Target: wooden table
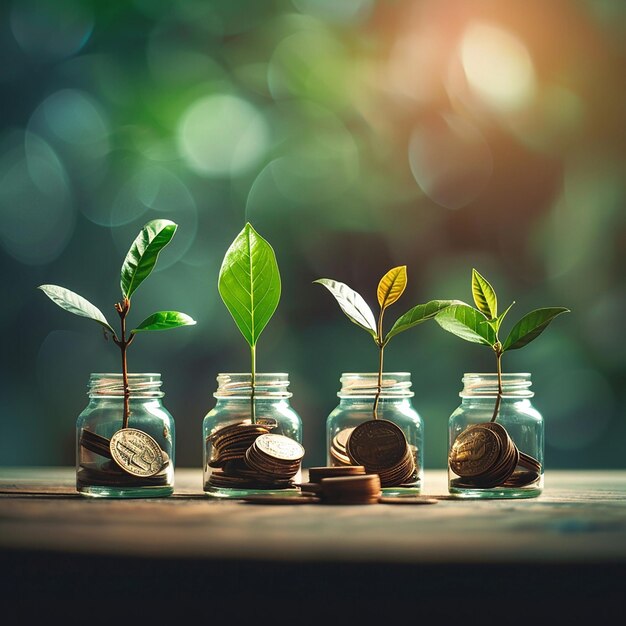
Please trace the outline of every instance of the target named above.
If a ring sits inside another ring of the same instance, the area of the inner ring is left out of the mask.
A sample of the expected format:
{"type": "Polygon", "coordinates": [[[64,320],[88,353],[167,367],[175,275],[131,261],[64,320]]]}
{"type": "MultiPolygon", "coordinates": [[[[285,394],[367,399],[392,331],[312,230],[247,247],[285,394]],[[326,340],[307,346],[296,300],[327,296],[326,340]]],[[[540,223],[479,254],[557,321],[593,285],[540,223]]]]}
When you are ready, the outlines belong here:
{"type": "Polygon", "coordinates": [[[501,610],[509,623],[552,614],[557,620],[591,618],[596,622],[625,615],[626,561],[626,472],[548,472],[543,496],[529,500],[469,501],[448,498],[444,471],[426,471],[424,493],[442,497],[435,506],[273,506],[211,500],[202,495],[200,469],[177,469],[175,496],[154,500],[91,500],[74,492],[74,468],[0,469],[0,567],[5,606],[32,620],[58,613],[86,624],[99,619],[111,625],[108,603],[112,602],[126,623],[131,616],[156,623],[176,621],[181,615],[222,619],[258,619],[260,607],[294,621],[318,623],[320,619],[385,619],[408,610],[418,622],[424,617],[484,624],[501,610]]]}

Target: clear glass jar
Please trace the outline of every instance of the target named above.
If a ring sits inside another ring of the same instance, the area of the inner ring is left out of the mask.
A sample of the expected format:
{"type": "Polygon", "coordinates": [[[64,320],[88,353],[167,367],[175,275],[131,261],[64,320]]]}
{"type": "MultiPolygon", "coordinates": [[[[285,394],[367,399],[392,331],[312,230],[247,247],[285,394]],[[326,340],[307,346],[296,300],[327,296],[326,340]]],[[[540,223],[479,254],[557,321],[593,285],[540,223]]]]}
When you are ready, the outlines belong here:
{"type": "Polygon", "coordinates": [[[89,403],[76,420],[76,484],[78,492],[85,496],[115,498],[163,497],[173,494],[174,475],[175,424],[172,416],[162,404],[161,374],[153,373],[128,374],[129,390],[130,390],[128,432],[117,434],[111,448],[111,438],[123,427],[124,397],[122,374],[110,373],[91,373],[88,393],[89,403]],[[119,442],[122,458],[115,448],[115,441],[119,442]]]}
{"type": "Polygon", "coordinates": [[[538,496],[543,490],[544,425],[542,416],[532,404],[531,377],[530,373],[511,373],[502,375],[502,396],[496,420],[492,422],[498,390],[497,373],[466,373],[463,378],[464,388],[459,394],[463,402],[449,417],[449,455],[448,472],[450,493],[463,497],[474,498],[521,498],[538,496]],[[494,424],[503,427],[514,446],[504,444],[501,431],[494,424]],[[512,453],[512,461],[505,461],[505,449],[512,453]],[[469,427],[480,424],[484,426],[465,431],[469,427]],[[496,438],[490,433],[484,433],[485,428],[492,430],[496,438]]]}
{"type": "MultiPolygon", "coordinates": [[[[383,373],[382,388],[377,411],[378,418],[393,422],[403,431],[414,460],[415,470],[411,478],[399,486],[383,487],[383,493],[387,496],[415,495],[420,492],[423,479],[423,445],[424,433],[423,420],[413,406],[410,373],[401,372],[397,373],[383,373]]],[[[351,465],[351,461],[347,454],[346,447],[348,439],[355,427],[362,423],[373,419],[373,410],[378,381],[378,373],[343,373],[340,380],[342,386],[337,395],[340,399],[339,405],[328,415],[326,427],[327,443],[327,464],[331,466],[351,465]]]]}
{"type": "MultiPolygon", "coordinates": [[[[242,423],[251,423],[251,396],[252,392],[251,377],[250,373],[220,373],[217,377],[218,388],[213,395],[216,399],[216,404],[203,419],[203,481],[205,494],[219,498],[239,498],[250,495],[290,495],[299,493],[299,488],[288,488],[274,489],[270,488],[228,487],[210,485],[209,479],[213,470],[209,465],[213,450],[211,435],[228,425],[242,423]]],[[[260,422],[271,422],[274,426],[270,433],[285,436],[302,443],[302,420],[290,404],[292,393],[288,391],[289,379],[287,373],[257,373],[255,377],[254,398],[255,419],[260,422]]],[[[293,478],[294,483],[301,482],[301,469],[293,478]]]]}

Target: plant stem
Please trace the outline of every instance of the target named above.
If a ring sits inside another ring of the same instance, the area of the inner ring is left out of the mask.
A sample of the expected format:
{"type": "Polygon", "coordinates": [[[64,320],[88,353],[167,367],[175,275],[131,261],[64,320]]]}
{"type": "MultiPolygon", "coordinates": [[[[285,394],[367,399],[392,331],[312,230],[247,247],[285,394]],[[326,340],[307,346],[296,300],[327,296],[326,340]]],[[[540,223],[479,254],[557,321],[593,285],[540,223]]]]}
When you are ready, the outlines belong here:
{"type": "Polygon", "coordinates": [[[124,403],[122,429],[127,428],[130,414],[130,392],[128,379],[127,356],[127,349],[134,338],[133,334],[127,341],[126,336],[126,317],[130,309],[130,300],[126,297],[123,302],[114,305],[120,317],[121,331],[121,335],[119,340],[114,338],[115,342],[121,350],[122,368],[124,403]]]}
{"type": "Polygon", "coordinates": [[[377,386],[377,390],[374,401],[373,410],[373,419],[378,420],[378,409],[380,397],[382,390],[383,364],[384,362],[384,348],[385,344],[382,338],[383,332],[382,324],[383,320],[384,309],[381,309],[378,321],[378,331],[377,344],[379,348],[379,364],[377,386]]]}
{"type": "Polygon", "coordinates": [[[250,405],[251,423],[254,424],[256,423],[255,409],[255,392],[256,370],[256,346],[252,344],[251,349],[251,396],[250,405]]]}
{"type": "Polygon", "coordinates": [[[498,392],[494,409],[493,415],[490,421],[495,422],[498,416],[503,391],[502,386],[502,377],[501,364],[502,352],[498,349],[495,350],[497,362],[497,372],[498,388],[498,392]]]}

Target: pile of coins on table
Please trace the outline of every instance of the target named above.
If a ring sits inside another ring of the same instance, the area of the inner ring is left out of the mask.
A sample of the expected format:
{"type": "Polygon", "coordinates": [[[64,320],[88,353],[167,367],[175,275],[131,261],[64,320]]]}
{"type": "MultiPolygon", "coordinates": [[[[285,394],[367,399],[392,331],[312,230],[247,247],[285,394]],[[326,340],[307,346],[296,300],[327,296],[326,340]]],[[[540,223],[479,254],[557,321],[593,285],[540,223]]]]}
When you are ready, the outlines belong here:
{"type": "Polygon", "coordinates": [[[378,474],[367,474],[364,466],[345,466],[313,467],[309,469],[309,482],[300,484],[301,494],[292,497],[253,496],[241,498],[247,503],[262,504],[298,505],[303,504],[354,505],[385,504],[401,504],[405,505],[420,504],[437,504],[437,499],[413,496],[397,497],[387,497],[382,494],[380,478],[378,474]]]}
{"type": "Polygon", "coordinates": [[[364,422],[360,424],[349,433],[345,445],[346,453],[352,465],[363,465],[367,474],[378,474],[382,487],[408,486],[416,481],[417,469],[415,461],[415,449],[409,445],[403,432],[396,424],[387,420],[377,419],[364,422]]]}
{"type": "Polygon", "coordinates": [[[248,420],[220,428],[207,438],[207,445],[212,446],[208,466],[214,468],[209,477],[205,487],[240,489],[286,489],[294,487],[294,479],[300,468],[300,463],[304,455],[304,448],[296,441],[286,436],[270,433],[277,425],[274,420],[263,419],[252,423],[248,420]]]}
{"type": "Polygon", "coordinates": [[[80,441],[81,451],[77,479],[77,487],[99,486],[123,488],[149,486],[163,486],[169,484],[170,457],[151,436],[144,432],[133,428],[119,429],[110,439],[85,429],[81,430],[80,441]],[[103,462],[89,461],[82,449],[109,460],[103,462]]]}
{"type": "Polygon", "coordinates": [[[460,477],[452,480],[450,485],[457,487],[483,489],[490,489],[498,487],[509,488],[518,488],[530,485],[539,479],[541,472],[541,465],[539,461],[519,450],[504,427],[495,422],[470,425],[458,435],[451,448],[449,455],[449,466],[452,472],[460,477]]]}

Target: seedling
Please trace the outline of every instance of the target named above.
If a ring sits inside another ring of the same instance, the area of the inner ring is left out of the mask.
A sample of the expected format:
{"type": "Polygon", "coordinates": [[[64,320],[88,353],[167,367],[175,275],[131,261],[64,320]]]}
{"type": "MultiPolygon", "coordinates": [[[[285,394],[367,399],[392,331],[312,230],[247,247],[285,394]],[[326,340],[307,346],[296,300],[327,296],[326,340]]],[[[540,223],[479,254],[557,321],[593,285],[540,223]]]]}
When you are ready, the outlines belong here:
{"type": "Polygon", "coordinates": [[[225,254],[218,279],[218,289],[221,297],[250,348],[251,370],[251,402],[250,407],[251,423],[256,423],[255,408],[256,357],[256,345],[260,335],[271,318],[279,303],[281,292],[281,283],[279,271],[274,251],[270,244],[257,233],[250,223],[246,223],[245,227],[237,236],[225,254]]]}
{"type": "Polygon", "coordinates": [[[81,296],[63,287],[47,284],[38,287],[54,302],[62,308],[74,314],[93,320],[103,327],[105,338],[110,334],[115,344],[119,347],[121,354],[124,397],[123,424],[122,428],[127,428],[130,412],[129,407],[130,391],[128,381],[127,350],[138,332],[164,330],[197,323],[189,315],[175,311],[159,311],[150,315],[127,334],[126,319],[131,307],[131,297],[144,280],[148,277],[154,268],[161,250],[170,242],[178,227],[173,221],[158,219],[149,222],[143,227],[129,249],[121,269],[121,284],[122,300],[114,305],[120,320],[120,331],[119,336],[99,309],[81,296]]]}
{"type": "Polygon", "coordinates": [[[499,333],[501,324],[515,302],[514,301],[498,316],[497,296],[492,286],[477,270],[472,269],[472,293],[476,309],[464,303],[454,304],[438,314],[435,319],[441,327],[465,340],[490,347],[496,355],[498,390],[491,422],[495,422],[498,416],[502,395],[502,371],[501,362],[504,352],[524,347],[539,336],[558,315],[569,312],[569,309],[561,307],[552,307],[537,309],[523,316],[513,327],[504,342],[500,342],[499,333]]]}
{"type": "Polygon", "coordinates": [[[362,296],[342,282],[324,278],[313,281],[322,285],[330,291],[337,301],[341,309],[351,321],[368,332],[371,336],[379,349],[379,361],[377,387],[373,408],[373,419],[378,419],[378,409],[379,401],[382,390],[382,381],[384,361],[384,349],[391,339],[398,334],[434,317],[456,301],[446,300],[433,300],[425,304],[417,305],[396,320],[389,332],[385,336],[383,328],[383,319],[386,309],[400,298],[405,290],[407,283],[407,271],[406,266],[398,266],[388,271],[379,282],[377,290],[377,297],[380,308],[377,321],[372,311],[362,296]]]}

